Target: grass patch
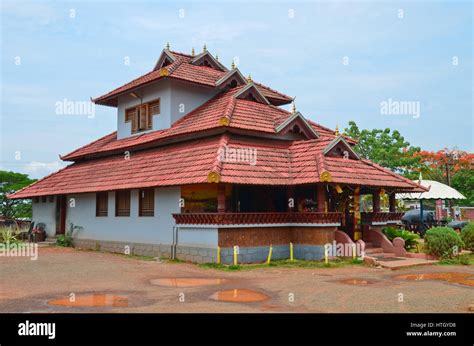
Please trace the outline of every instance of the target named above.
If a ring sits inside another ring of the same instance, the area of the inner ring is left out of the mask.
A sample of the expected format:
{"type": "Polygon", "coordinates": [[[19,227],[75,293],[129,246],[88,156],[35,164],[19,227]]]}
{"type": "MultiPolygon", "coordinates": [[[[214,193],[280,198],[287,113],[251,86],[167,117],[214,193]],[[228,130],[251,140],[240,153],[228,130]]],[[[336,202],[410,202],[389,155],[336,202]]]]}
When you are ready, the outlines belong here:
{"type": "Polygon", "coordinates": [[[474,254],[470,253],[472,254],[465,254],[450,258],[441,259],[438,263],[438,265],[474,265],[474,254]]]}
{"type": "Polygon", "coordinates": [[[363,261],[359,259],[352,260],[352,259],[341,258],[331,259],[327,265],[323,260],[316,261],[312,260],[304,261],[306,260],[294,260],[292,261],[288,259],[280,260],[275,260],[269,263],[271,264],[264,263],[229,265],[210,263],[198,264],[199,268],[210,269],[214,269],[228,271],[245,270],[249,270],[261,268],[334,268],[355,265],[362,265],[363,261]]]}

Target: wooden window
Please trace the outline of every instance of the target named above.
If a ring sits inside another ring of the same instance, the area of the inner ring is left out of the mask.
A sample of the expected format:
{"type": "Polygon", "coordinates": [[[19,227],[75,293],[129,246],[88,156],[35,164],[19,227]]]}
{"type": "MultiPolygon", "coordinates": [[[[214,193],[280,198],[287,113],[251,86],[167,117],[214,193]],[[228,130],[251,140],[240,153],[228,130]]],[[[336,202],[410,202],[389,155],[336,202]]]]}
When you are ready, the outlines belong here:
{"type": "Polygon", "coordinates": [[[47,201],[47,197],[46,196],[42,196],[42,203],[46,203],[47,201]]]}
{"type": "Polygon", "coordinates": [[[115,198],[115,216],[130,216],[130,190],[119,190],[121,191],[116,191],[115,198]]]}
{"type": "Polygon", "coordinates": [[[98,192],[96,195],[96,216],[99,217],[107,216],[108,214],[108,192],[98,192]]]}
{"type": "Polygon", "coordinates": [[[139,190],[139,216],[154,216],[154,189],[142,189],[144,190],[139,190]]]}
{"type": "Polygon", "coordinates": [[[39,203],[40,202],[40,198],[38,197],[34,197],[33,199],[33,203],[39,203]]]}
{"type": "Polygon", "coordinates": [[[49,196],[49,202],[52,203],[54,202],[54,196],[49,196]]]}
{"type": "Polygon", "coordinates": [[[143,104],[138,107],[138,112],[139,116],[138,117],[138,131],[143,131],[147,129],[148,117],[149,104],[143,104]]]}
{"type": "Polygon", "coordinates": [[[132,133],[152,129],[153,125],[152,121],[153,119],[153,115],[160,114],[160,101],[159,99],[149,103],[143,104],[136,107],[127,109],[125,112],[125,122],[131,122],[131,129],[132,133]]]}
{"type": "Polygon", "coordinates": [[[149,107],[148,121],[147,125],[147,129],[151,129],[152,127],[152,126],[153,115],[157,115],[160,114],[160,101],[158,98],[158,100],[150,102],[149,107]]]}

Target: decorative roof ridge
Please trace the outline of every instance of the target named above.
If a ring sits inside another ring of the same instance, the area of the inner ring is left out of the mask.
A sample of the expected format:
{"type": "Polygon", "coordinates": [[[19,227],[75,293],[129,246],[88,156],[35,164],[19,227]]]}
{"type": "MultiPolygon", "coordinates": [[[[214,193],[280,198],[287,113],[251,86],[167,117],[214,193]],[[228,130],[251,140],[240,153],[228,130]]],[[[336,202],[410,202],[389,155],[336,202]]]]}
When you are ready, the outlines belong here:
{"type": "Polygon", "coordinates": [[[232,119],[233,112],[235,108],[236,103],[236,99],[234,97],[230,97],[223,116],[219,120],[219,124],[224,126],[228,126],[230,123],[232,119]]]}

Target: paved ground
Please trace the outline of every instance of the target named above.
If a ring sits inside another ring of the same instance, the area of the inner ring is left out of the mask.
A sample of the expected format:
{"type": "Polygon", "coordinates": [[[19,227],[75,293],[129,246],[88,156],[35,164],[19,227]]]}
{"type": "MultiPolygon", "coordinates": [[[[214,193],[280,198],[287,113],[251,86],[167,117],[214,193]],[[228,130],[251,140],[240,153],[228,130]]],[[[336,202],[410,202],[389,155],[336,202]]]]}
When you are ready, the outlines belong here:
{"type": "Polygon", "coordinates": [[[40,249],[38,261],[32,261],[28,258],[0,257],[0,312],[467,312],[469,304],[474,304],[474,287],[440,281],[408,281],[394,278],[398,275],[415,273],[458,272],[474,274],[474,266],[426,266],[395,271],[361,266],[313,269],[266,268],[247,271],[227,272],[211,269],[203,269],[192,264],[178,263],[174,264],[132,259],[119,255],[97,252],[49,247],[40,249]],[[72,292],[78,297],[84,294],[97,293],[114,294],[128,298],[128,306],[79,308],[47,305],[48,300],[69,297],[72,292]],[[220,302],[209,299],[217,290],[248,289],[258,291],[269,296],[268,300],[255,303],[220,302]],[[217,278],[226,279],[221,284],[186,288],[162,287],[150,284],[151,279],[168,278],[217,278]],[[366,280],[369,284],[355,285],[339,282],[345,279],[358,279],[362,283],[366,280]]]}

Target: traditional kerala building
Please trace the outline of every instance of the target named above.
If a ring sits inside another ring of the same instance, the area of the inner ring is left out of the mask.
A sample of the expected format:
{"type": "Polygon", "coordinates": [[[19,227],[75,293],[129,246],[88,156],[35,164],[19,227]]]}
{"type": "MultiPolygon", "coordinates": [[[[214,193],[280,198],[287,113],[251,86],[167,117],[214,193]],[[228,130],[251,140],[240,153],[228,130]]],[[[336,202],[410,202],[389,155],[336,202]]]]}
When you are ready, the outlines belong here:
{"type": "Polygon", "coordinates": [[[170,257],[199,262],[216,262],[218,246],[224,264],[232,261],[233,246],[238,246],[239,262],[263,261],[267,258],[269,246],[273,247],[273,258],[288,258],[291,242],[296,259],[320,259],[323,255],[323,244],[334,241],[350,243],[362,238],[370,240],[382,225],[400,220],[402,214],[396,212],[395,193],[424,191],[418,184],[360,157],[353,149],[355,141],[308,119],[294,109],[288,111],[279,107],[293,102],[293,98],[244,76],[235,65],[228,69],[206,50],[197,55],[174,52],[167,47],[161,54],[152,71],[102,96],[93,99],[94,104],[117,108],[117,130],[62,157],[70,165],[13,194],[10,198],[31,198],[33,202],[33,222],[44,223],[49,237],[64,233],[70,223],[83,228],[75,233],[75,246],[123,253],[126,246],[135,254],[170,257]],[[372,195],[372,212],[360,213],[361,195],[372,195]],[[380,207],[380,198],[388,195],[390,209],[384,213],[380,207]]]}

